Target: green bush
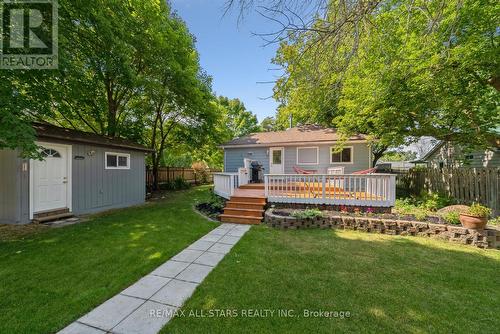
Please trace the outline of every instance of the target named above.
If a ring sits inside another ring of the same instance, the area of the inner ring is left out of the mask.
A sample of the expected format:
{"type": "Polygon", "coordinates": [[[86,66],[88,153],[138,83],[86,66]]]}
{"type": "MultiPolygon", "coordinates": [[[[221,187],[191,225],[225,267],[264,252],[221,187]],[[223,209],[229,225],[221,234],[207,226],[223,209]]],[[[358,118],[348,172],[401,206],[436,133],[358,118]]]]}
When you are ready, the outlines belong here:
{"type": "Polygon", "coordinates": [[[459,220],[460,213],[456,211],[452,211],[445,213],[442,217],[447,223],[456,225],[460,225],[460,218],[459,220]]]}
{"type": "Polygon", "coordinates": [[[292,216],[298,219],[313,219],[318,217],[322,217],[324,216],[323,212],[318,209],[307,209],[305,210],[297,210],[293,212],[292,212],[291,216],[292,216]]]}
{"type": "Polygon", "coordinates": [[[420,202],[421,206],[428,210],[435,211],[443,207],[450,205],[455,204],[456,201],[452,198],[444,195],[441,195],[437,193],[422,193],[420,197],[421,198],[416,201],[420,202]]]}
{"type": "Polygon", "coordinates": [[[481,205],[477,203],[473,203],[468,210],[467,213],[469,215],[477,217],[488,217],[491,215],[492,211],[487,207],[481,205]]]}
{"type": "Polygon", "coordinates": [[[180,177],[176,177],[173,183],[174,190],[180,190],[187,189],[191,187],[191,184],[187,182],[184,178],[180,177]]]}
{"type": "Polygon", "coordinates": [[[500,216],[497,217],[492,219],[491,218],[488,222],[488,224],[493,225],[500,225],[500,216]]]}

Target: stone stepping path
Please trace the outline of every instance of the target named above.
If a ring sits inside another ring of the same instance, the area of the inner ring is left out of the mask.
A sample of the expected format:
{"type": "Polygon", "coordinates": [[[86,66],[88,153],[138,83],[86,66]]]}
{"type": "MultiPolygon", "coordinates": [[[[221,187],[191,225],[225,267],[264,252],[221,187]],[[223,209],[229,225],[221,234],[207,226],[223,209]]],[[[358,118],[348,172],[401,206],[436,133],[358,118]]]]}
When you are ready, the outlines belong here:
{"type": "Polygon", "coordinates": [[[59,332],[59,334],[100,334],[104,333],[137,334],[156,334],[168,323],[174,311],[181,307],[188,298],[192,295],[196,288],[249,229],[250,225],[222,224],[195,242],[131,286],[127,288],[59,332]]]}

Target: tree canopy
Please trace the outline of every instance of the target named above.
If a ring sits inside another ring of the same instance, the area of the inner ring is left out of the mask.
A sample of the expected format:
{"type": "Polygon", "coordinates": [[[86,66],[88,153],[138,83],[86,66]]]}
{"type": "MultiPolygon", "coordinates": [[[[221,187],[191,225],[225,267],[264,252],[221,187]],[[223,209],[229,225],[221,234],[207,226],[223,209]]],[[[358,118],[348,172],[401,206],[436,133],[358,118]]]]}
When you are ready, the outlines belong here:
{"type": "MultiPolygon", "coordinates": [[[[277,118],[278,125],[285,126],[291,113],[297,122],[323,124],[336,127],[346,135],[359,132],[378,139],[375,146],[375,160],[389,147],[396,147],[422,136],[430,136],[467,145],[484,146],[493,144],[498,135],[494,130],[500,124],[499,99],[500,79],[498,17],[500,3],[490,0],[457,0],[315,1],[310,21],[299,16],[300,5],[297,1],[273,0],[266,9],[273,19],[284,24],[274,40],[280,43],[274,62],[284,68],[284,75],[276,83],[274,96],[280,103],[277,118]]],[[[255,2],[243,1],[247,6],[255,2]]]]}

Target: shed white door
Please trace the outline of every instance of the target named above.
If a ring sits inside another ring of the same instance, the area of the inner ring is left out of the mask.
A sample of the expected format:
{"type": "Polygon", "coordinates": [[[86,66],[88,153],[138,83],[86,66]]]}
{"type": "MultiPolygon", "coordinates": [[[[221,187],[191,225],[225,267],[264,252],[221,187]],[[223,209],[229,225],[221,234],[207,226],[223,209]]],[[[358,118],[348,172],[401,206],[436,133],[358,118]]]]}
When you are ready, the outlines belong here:
{"type": "Polygon", "coordinates": [[[44,161],[36,160],[33,161],[33,211],[35,212],[64,208],[68,207],[67,199],[68,191],[68,151],[67,146],[51,144],[43,144],[42,156],[44,157],[44,161]]]}
{"type": "Polygon", "coordinates": [[[270,174],[284,174],[284,149],[282,148],[270,148],[270,174]]]}

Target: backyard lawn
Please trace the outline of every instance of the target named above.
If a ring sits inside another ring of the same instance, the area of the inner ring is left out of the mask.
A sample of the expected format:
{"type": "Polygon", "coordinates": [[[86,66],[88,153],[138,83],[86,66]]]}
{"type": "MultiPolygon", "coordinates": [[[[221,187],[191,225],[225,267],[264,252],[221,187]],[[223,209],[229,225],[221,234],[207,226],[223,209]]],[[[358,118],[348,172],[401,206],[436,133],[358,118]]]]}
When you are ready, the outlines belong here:
{"type": "Polygon", "coordinates": [[[400,237],[370,234],[353,231],[311,230],[283,231],[258,226],[252,228],[204,281],[184,307],[185,316],[176,317],[163,329],[162,333],[346,333],[378,332],[383,333],[479,333],[496,332],[500,327],[500,250],[486,250],[418,237],[400,237]],[[302,310],[350,311],[350,318],[305,318],[302,310]],[[250,314],[248,310],[275,310],[274,317],[265,317],[265,311],[255,317],[242,317],[243,312],[250,314]],[[295,317],[277,317],[277,309],[292,310],[295,317]],[[226,317],[211,317],[211,313],[224,312],[226,317]],[[203,313],[205,317],[194,317],[203,313]],[[229,309],[234,311],[216,311],[229,309]]]}
{"type": "Polygon", "coordinates": [[[27,227],[23,228],[0,227],[0,333],[52,333],[64,327],[154,269],[194,241],[218,225],[209,221],[192,211],[193,203],[208,195],[206,187],[170,194],[167,199],[139,207],[120,210],[94,217],[88,222],[56,229],[27,227]]]}

